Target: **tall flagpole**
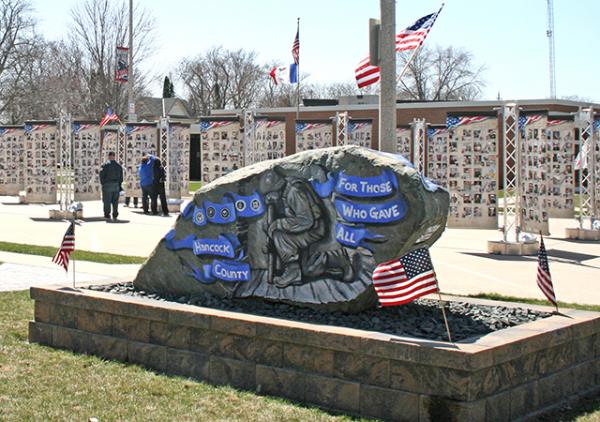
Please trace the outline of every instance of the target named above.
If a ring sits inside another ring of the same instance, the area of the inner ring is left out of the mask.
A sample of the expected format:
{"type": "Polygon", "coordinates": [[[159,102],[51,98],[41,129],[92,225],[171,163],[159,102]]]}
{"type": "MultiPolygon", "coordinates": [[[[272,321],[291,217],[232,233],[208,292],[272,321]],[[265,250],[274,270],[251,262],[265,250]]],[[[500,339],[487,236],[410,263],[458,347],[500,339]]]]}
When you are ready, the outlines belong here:
{"type": "Polygon", "coordinates": [[[300,95],[300,61],[299,56],[300,58],[299,49],[299,22],[300,18],[298,16],[297,21],[297,25],[298,47],[298,57],[296,65],[297,79],[297,91],[296,96],[297,101],[296,120],[299,120],[300,95]]]}
{"type": "Polygon", "coordinates": [[[128,75],[128,122],[134,122],[138,119],[135,112],[134,91],[134,83],[133,60],[133,0],[129,0],[129,41],[128,60],[129,64],[128,75]]]}

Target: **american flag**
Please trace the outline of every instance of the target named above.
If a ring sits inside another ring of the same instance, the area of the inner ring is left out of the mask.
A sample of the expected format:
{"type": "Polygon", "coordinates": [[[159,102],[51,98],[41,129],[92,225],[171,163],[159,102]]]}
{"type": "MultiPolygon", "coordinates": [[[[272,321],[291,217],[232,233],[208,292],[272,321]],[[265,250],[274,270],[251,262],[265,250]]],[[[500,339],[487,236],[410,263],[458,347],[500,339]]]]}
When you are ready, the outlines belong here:
{"type": "Polygon", "coordinates": [[[357,123],[359,122],[349,122],[347,126],[348,132],[349,133],[351,133],[357,130],[360,130],[366,128],[370,123],[363,122],[357,123]]]}
{"type": "Polygon", "coordinates": [[[565,123],[565,120],[557,119],[547,120],[547,127],[552,126],[560,125],[561,124],[565,123]]]}
{"type": "Polygon", "coordinates": [[[57,252],[51,261],[63,267],[68,272],[69,258],[69,254],[75,250],[75,227],[74,222],[71,222],[64,236],[61,244],[57,252]]]}
{"type": "Polygon", "coordinates": [[[448,129],[450,129],[459,126],[468,124],[481,122],[491,118],[491,116],[448,116],[446,125],[448,129]]]}
{"type": "Polygon", "coordinates": [[[108,123],[112,121],[119,121],[119,119],[117,115],[113,112],[112,108],[109,107],[107,110],[105,115],[100,122],[100,127],[102,127],[108,123]]]}
{"type": "Polygon", "coordinates": [[[521,115],[519,116],[518,125],[520,129],[521,129],[528,125],[529,125],[542,119],[543,115],[521,115]]]}
{"type": "Polygon", "coordinates": [[[296,133],[301,133],[307,130],[318,129],[323,127],[326,125],[323,123],[297,123],[296,126],[296,133]]]}
{"type": "MultiPolygon", "coordinates": [[[[414,23],[396,35],[396,52],[416,49],[420,47],[424,41],[442,9],[441,7],[438,12],[430,14],[420,18],[414,23]]],[[[355,71],[355,77],[357,82],[358,88],[363,88],[377,82],[380,78],[380,68],[369,64],[370,60],[368,56],[360,61],[355,71]]]]}
{"type": "Polygon", "coordinates": [[[229,124],[234,123],[231,121],[201,121],[200,123],[200,127],[201,131],[209,131],[207,130],[218,128],[229,125],[229,124]]]}
{"type": "Polygon", "coordinates": [[[37,124],[39,125],[31,124],[25,124],[24,129],[25,133],[28,133],[33,132],[38,130],[42,130],[47,128],[51,126],[48,124],[37,124]]]}
{"type": "Polygon", "coordinates": [[[551,277],[548,261],[547,255],[542,236],[540,240],[540,245],[538,253],[538,262],[537,279],[537,283],[539,287],[550,302],[555,306],[557,306],[556,298],[551,277]]]}
{"type": "Polygon", "coordinates": [[[256,128],[262,128],[264,125],[264,128],[270,128],[274,127],[278,124],[283,123],[282,121],[259,120],[257,120],[256,124],[256,128]]]}
{"type": "Polygon", "coordinates": [[[72,126],[72,130],[74,134],[77,134],[81,132],[82,131],[90,129],[94,127],[96,125],[88,124],[73,124],[72,126]]]}
{"type": "Polygon", "coordinates": [[[429,253],[427,248],[421,248],[407,254],[399,259],[378,265],[373,272],[373,285],[378,296],[381,306],[392,306],[404,304],[410,302],[419,297],[438,291],[437,281],[429,253]]]}
{"type": "Polygon", "coordinates": [[[297,32],[293,43],[292,50],[291,50],[294,60],[294,62],[297,66],[299,63],[299,51],[300,47],[299,40],[299,29],[298,27],[297,32]]]}
{"type": "Polygon", "coordinates": [[[428,128],[427,134],[428,132],[428,138],[432,138],[439,135],[443,135],[446,134],[447,130],[446,128],[428,128]]]}
{"type": "Polygon", "coordinates": [[[16,131],[16,129],[12,128],[0,128],[0,136],[6,136],[16,131]]]}

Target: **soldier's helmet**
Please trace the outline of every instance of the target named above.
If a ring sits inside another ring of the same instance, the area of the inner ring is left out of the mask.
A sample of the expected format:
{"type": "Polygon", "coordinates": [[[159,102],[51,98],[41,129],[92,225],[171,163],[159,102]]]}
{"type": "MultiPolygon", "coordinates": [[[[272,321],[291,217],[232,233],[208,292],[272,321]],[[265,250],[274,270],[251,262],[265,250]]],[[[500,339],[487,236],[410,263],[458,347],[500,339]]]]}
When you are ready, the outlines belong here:
{"type": "Polygon", "coordinates": [[[285,179],[279,174],[274,170],[270,170],[262,175],[259,182],[259,192],[264,195],[264,194],[280,190],[285,184],[285,179]]]}

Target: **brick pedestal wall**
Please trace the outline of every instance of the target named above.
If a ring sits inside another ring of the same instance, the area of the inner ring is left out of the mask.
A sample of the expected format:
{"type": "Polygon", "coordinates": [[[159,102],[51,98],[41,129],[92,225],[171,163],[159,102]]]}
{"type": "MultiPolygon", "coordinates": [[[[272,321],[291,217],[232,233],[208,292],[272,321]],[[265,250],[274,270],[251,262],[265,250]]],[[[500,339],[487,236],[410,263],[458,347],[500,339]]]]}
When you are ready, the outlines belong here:
{"type": "Polygon", "coordinates": [[[392,336],[373,332],[295,322],[138,298],[67,288],[31,288],[31,296],[35,301],[35,320],[30,322],[29,341],[135,364],[159,371],[291,399],[350,414],[389,420],[434,421],[443,417],[451,420],[498,421],[520,418],[573,399],[578,395],[594,391],[600,383],[600,314],[573,310],[563,311],[571,318],[556,316],[500,331],[472,340],[453,344],[392,336]]]}

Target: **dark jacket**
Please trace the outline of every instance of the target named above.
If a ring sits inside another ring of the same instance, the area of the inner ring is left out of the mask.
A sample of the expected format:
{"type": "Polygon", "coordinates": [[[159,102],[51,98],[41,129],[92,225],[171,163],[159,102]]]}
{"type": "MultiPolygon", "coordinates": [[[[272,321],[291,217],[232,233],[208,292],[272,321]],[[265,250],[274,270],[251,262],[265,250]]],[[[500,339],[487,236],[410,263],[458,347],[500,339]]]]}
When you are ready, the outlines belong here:
{"type": "Polygon", "coordinates": [[[154,185],[160,185],[165,183],[166,179],[166,173],[164,168],[159,158],[154,161],[153,168],[153,181],[154,185]]]}
{"type": "Polygon", "coordinates": [[[119,191],[123,180],[123,170],[120,164],[113,160],[109,160],[102,165],[100,173],[100,181],[103,190],[110,191],[119,191]]]}

